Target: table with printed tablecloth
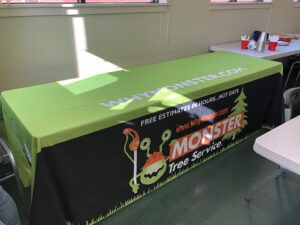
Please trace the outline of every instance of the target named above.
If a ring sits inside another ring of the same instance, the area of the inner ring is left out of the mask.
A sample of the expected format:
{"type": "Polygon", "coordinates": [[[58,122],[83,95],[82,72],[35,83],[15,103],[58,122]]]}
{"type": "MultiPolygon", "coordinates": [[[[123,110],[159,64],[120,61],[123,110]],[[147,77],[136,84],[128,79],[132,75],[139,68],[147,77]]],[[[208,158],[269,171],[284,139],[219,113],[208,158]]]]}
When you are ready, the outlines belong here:
{"type": "Polygon", "coordinates": [[[63,81],[5,91],[1,95],[2,112],[0,117],[4,119],[5,131],[9,145],[14,154],[23,184],[32,187],[31,225],[94,224],[143,196],[173,180],[180,175],[237,144],[264,127],[275,127],[281,123],[282,101],[282,67],[281,63],[224,52],[216,52],[109,73],[92,76],[87,78],[63,81]]]}

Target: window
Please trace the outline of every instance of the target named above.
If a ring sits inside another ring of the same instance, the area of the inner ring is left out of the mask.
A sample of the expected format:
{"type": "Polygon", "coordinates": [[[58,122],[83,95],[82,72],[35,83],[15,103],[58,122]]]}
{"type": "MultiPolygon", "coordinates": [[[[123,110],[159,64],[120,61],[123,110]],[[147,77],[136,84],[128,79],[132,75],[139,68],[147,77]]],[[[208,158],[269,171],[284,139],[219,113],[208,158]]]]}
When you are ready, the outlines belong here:
{"type": "Polygon", "coordinates": [[[230,2],[239,3],[246,3],[261,2],[271,2],[271,0],[211,0],[211,3],[232,3],[230,2]]]}
{"type": "Polygon", "coordinates": [[[300,0],[293,0],[293,7],[300,7],[300,0]]]}
{"type": "Polygon", "coordinates": [[[212,10],[226,10],[231,9],[229,10],[236,9],[249,9],[266,8],[270,8],[271,6],[272,0],[210,0],[209,9],[212,10]]]}
{"type": "Polygon", "coordinates": [[[72,4],[77,3],[157,3],[160,1],[156,0],[0,0],[1,3],[22,4],[30,4],[49,3],[74,3],[72,4]]]}
{"type": "Polygon", "coordinates": [[[66,15],[70,16],[75,15],[89,15],[112,14],[150,13],[155,13],[168,12],[169,6],[168,0],[0,0],[0,18],[4,17],[35,16],[51,16],[66,15]]]}

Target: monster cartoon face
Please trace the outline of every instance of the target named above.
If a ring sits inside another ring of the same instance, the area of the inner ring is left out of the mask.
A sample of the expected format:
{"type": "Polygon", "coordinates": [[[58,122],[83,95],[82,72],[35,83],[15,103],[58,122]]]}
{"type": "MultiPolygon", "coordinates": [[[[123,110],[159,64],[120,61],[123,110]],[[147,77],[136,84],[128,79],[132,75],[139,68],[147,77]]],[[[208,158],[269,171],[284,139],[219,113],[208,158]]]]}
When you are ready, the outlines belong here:
{"type": "Polygon", "coordinates": [[[162,177],[166,170],[167,166],[165,159],[165,158],[161,152],[155,152],[149,156],[145,164],[142,169],[141,176],[141,183],[147,185],[152,184],[159,180],[162,177]]]}
{"type": "Polygon", "coordinates": [[[153,184],[159,180],[163,176],[167,169],[167,165],[166,161],[168,160],[162,153],[163,149],[163,145],[171,138],[171,130],[165,130],[161,136],[162,142],[159,147],[159,151],[154,151],[151,155],[150,152],[151,139],[147,137],[140,142],[140,138],[137,132],[131,128],[127,128],[123,130],[123,134],[126,135],[126,141],[124,147],[124,151],[126,155],[130,160],[133,164],[133,178],[129,182],[130,187],[132,188],[132,192],[137,193],[139,186],[138,178],[140,178],[140,183],[144,185],[149,185],[153,184]],[[137,162],[138,152],[142,151],[146,152],[147,159],[144,165],[141,169],[141,172],[137,174],[137,162]],[[127,146],[132,153],[127,152],[127,146]],[[131,141],[128,145],[129,139],[131,141]]]}

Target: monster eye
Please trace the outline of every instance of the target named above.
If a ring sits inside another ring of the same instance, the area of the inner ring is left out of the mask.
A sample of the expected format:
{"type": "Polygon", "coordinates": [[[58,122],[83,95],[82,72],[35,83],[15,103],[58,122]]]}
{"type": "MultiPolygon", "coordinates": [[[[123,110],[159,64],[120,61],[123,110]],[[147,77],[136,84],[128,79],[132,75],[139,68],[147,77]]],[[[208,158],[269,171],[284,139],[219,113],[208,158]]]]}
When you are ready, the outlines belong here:
{"type": "Polygon", "coordinates": [[[140,149],[143,150],[149,150],[150,149],[151,139],[149,138],[145,138],[141,141],[140,145],[140,149]]]}
{"type": "Polygon", "coordinates": [[[162,135],[161,138],[163,141],[166,141],[170,139],[171,135],[171,130],[169,129],[167,130],[165,130],[162,135]]]}

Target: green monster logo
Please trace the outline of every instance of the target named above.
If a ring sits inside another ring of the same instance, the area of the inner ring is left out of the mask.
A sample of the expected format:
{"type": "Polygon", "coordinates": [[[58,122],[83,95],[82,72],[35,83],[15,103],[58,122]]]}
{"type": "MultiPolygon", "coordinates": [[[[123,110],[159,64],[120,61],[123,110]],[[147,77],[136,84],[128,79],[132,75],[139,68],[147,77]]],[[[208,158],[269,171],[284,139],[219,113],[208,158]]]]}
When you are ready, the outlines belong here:
{"type": "Polygon", "coordinates": [[[138,178],[140,178],[140,182],[144,185],[150,185],[158,181],[163,175],[166,171],[167,167],[167,163],[168,157],[166,159],[162,152],[163,146],[171,137],[171,130],[165,130],[162,134],[161,138],[162,142],[159,147],[159,151],[154,151],[151,155],[150,152],[151,139],[147,137],[140,142],[140,138],[137,132],[131,128],[127,128],[123,130],[123,134],[127,137],[124,146],[124,152],[126,155],[134,165],[133,178],[128,182],[131,188],[133,193],[137,193],[139,187],[138,178]],[[146,152],[147,159],[139,174],[137,174],[137,156],[138,148],[146,152]],[[127,144],[129,149],[129,150],[133,152],[133,158],[127,151],[127,144]],[[128,144],[129,139],[132,141],[128,144]]]}

